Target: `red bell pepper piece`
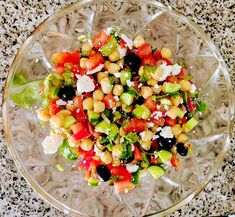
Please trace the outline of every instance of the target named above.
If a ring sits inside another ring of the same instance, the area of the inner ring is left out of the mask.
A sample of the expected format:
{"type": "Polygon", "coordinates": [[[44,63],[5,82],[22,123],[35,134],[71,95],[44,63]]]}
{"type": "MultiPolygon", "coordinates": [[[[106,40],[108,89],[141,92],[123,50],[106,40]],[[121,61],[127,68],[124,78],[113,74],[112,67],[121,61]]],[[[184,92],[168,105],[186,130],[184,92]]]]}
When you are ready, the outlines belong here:
{"type": "Polygon", "coordinates": [[[177,156],[173,155],[170,161],[171,165],[175,168],[178,168],[179,164],[179,158],[178,160],[177,156]]]}
{"type": "Polygon", "coordinates": [[[129,172],[128,171],[125,167],[119,166],[117,167],[112,167],[111,172],[112,176],[118,176],[118,179],[125,180],[129,180],[129,182],[132,178],[132,174],[129,172]]]}
{"type": "Polygon", "coordinates": [[[152,52],[151,45],[149,43],[145,43],[139,47],[136,53],[136,55],[140,57],[142,59],[152,54],[152,52]]]}
{"type": "Polygon", "coordinates": [[[113,96],[113,95],[114,94],[110,93],[106,95],[103,100],[104,103],[106,108],[109,109],[111,109],[115,107],[116,106],[116,102],[117,102],[113,96]]]}
{"type": "Polygon", "coordinates": [[[61,109],[55,104],[51,104],[50,106],[49,104],[49,112],[50,116],[53,116],[57,114],[61,109]]]}
{"type": "Polygon", "coordinates": [[[77,133],[73,135],[73,138],[77,141],[81,140],[82,139],[87,138],[91,135],[89,131],[85,126],[84,128],[83,128],[77,133]]]}
{"type": "Polygon", "coordinates": [[[139,148],[135,145],[134,148],[134,157],[136,161],[138,161],[142,160],[142,153],[139,148]]]}
{"type": "Polygon", "coordinates": [[[151,122],[157,125],[162,127],[163,125],[164,127],[165,121],[164,117],[160,117],[157,119],[156,119],[152,117],[150,119],[151,122]]]}
{"type": "Polygon", "coordinates": [[[106,44],[107,44],[110,39],[110,35],[107,34],[103,31],[101,31],[101,32],[95,35],[92,41],[93,47],[98,50],[99,49],[105,45],[106,44]]]}
{"type": "Polygon", "coordinates": [[[151,96],[149,97],[145,100],[145,106],[152,112],[156,111],[157,109],[157,102],[153,101],[151,96]]]}
{"type": "Polygon", "coordinates": [[[104,57],[98,52],[94,52],[87,60],[86,63],[86,68],[87,70],[91,70],[95,68],[101,64],[105,61],[104,57]]]}
{"type": "Polygon", "coordinates": [[[135,117],[133,117],[128,124],[126,128],[124,128],[124,131],[129,132],[140,132],[144,131],[147,127],[147,121],[143,119],[139,119],[135,117]]]}
{"type": "Polygon", "coordinates": [[[165,120],[165,125],[169,126],[173,127],[172,126],[176,125],[177,121],[177,118],[173,119],[167,116],[165,120]]]}

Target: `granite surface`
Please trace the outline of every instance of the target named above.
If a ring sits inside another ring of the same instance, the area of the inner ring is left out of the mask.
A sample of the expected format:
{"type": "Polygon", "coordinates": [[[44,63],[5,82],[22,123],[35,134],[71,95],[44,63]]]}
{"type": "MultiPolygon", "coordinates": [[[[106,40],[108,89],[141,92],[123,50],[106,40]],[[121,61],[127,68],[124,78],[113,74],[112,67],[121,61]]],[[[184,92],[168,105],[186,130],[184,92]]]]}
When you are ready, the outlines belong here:
{"type": "MultiPolygon", "coordinates": [[[[0,0],[0,90],[2,89],[11,63],[18,49],[38,24],[59,8],[72,2],[71,0],[0,0]]],[[[172,0],[164,0],[163,3],[175,7],[202,27],[213,40],[227,63],[234,87],[235,81],[235,0],[172,0]]],[[[64,214],[54,208],[40,198],[27,184],[17,171],[15,166],[6,148],[2,128],[2,119],[0,110],[0,129],[1,127],[0,141],[0,216],[8,217],[19,216],[27,216],[36,217],[45,216],[64,216],[64,214]]],[[[181,209],[172,214],[171,216],[223,216],[235,214],[235,147],[233,138],[230,149],[221,168],[216,175],[207,186],[205,190],[198,195],[195,199],[181,209]]],[[[0,98],[2,101],[2,91],[0,91],[0,98]]]]}

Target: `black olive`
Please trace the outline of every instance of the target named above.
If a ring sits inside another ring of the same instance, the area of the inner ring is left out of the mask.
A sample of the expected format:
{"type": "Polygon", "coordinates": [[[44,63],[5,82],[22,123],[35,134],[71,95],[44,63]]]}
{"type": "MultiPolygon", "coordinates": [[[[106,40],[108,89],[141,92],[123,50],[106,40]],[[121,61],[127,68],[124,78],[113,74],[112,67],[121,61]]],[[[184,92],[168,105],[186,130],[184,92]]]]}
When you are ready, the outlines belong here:
{"type": "Polygon", "coordinates": [[[65,86],[60,88],[58,93],[58,97],[63,100],[66,101],[72,100],[73,98],[76,94],[76,93],[75,89],[71,86],[65,86]]]}
{"type": "Polygon", "coordinates": [[[130,67],[131,71],[136,72],[138,72],[139,68],[141,64],[141,59],[134,53],[129,53],[131,54],[127,54],[124,58],[124,63],[126,64],[130,67]]]}
{"type": "Polygon", "coordinates": [[[139,99],[136,100],[136,104],[142,105],[145,101],[145,99],[141,96],[137,98],[139,99]]]}
{"type": "Polygon", "coordinates": [[[176,139],[174,138],[166,138],[159,136],[159,138],[157,138],[157,142],[160,148],[164,150],[170,150],[175,143],[176,143],[176,139]]]}
{"type": "Polygon", "coordinates": [[[100,164],[102,165],[98,165],[96,168],[96,172],[99,177],[105,182],[109,180],[111,177],[111,173],[108,167],[104,165],[100,164]]]}
{"type": "Polygon", "coordinates": [[[188,148],[186,147],[184,143],[178,143],[176,146],[177,152],[182,156],[186,156],[188,152],[188,148]]]}
{"type": "Polygon", "coordinates": [[[134,155],[133,155],[128,158],[122,161],[125,163],[131,163],[134,159],[134,155]]]}

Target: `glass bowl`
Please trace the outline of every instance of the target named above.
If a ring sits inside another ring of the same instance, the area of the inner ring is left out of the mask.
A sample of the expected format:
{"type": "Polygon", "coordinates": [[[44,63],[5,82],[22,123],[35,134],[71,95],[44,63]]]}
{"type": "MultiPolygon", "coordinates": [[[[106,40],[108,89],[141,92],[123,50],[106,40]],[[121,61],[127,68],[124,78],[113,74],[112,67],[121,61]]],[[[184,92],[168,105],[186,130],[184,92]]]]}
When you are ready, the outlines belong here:
{"type": "Polygon", "coordinates": [[[55,207],[72,216],[137,216],[150,215],[160,216],[169,214],[190,201],[200,192],[214,175],[221,164],[229,145],[234,115],[234,108],[230,78],[223,59],[211,41],[198,26],[178,12],[155,1],[117,0],[100,0],[96,1],[86,0],[67,7],[57,12],[40,24],[23,45],[16,56],[9,73],[4,91],[3,118],[5,134],[9,150],[20,172],[35,191],[42,197],[55,207]],[[196,84],[201,91],[202,96],[209,106],[209,111],[205,114],[199,114],[200,124],[189,137],[193,145],[193,152],[186,157],[182,157],[180,168],[176,171],[171,168],[167,168],[167,174],[158,180],[154,180],[147,174],[142,178],[140,186],[126,193],[117,194],[113,192],[113,188],[104,184],[97,188],[89,187],[84,179],[84,175],[74,167],[74,163],[68,162],[59,155],[44,155],[41,142],[48,133],[47,129],[42,128],[36,117],[35,108],[39,103],[37,97],[29,99],[34,107],[19,106],[11,101],[15,95],[36,90],[35,83],[29,82],[43,79],[51,69],[50,57],[54,53],[64,50],[74,50],[80,47],[79,36],[84,35],[92,35],[109,26],[119,26],[122,32],[132,39],[139,32],[150,42],[153,48],[169,47],[173,53],[173,61],[183,60],[188,71],[194,78],[196,84]],[[13,85],[18,73],[24,74],[28,81],[19,86],[13,85]],[[58,163],[66,169],[61,172],[55,168],[58,163]]]}

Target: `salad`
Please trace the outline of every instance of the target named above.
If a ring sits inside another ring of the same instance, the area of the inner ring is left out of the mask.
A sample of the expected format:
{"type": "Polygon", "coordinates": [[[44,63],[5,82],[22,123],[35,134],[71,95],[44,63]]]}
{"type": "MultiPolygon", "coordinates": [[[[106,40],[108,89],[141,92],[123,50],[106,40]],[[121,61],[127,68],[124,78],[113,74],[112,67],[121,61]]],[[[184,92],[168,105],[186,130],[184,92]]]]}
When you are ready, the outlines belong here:
{"type": "MultiPolygon", "coordinates": [[[[139,34],[132,41],[116,27],[109,27],[91,38],[83,35],[79,38],[82,42],[82,49],[71,52],[62,51],[53,55],[51,60],[55,69],[44,80],[40,95],[43,100],[42,107],[37,110],[37,115],[43,126],[48,121],[51,130],[49,135],[42,142],[45,154],[53,154],[58,152],[69,161],[80,159],[78,169],[86,171],[85,178],[90,186],[98,186],[103,182],[107,182],[114,187],[117,192],[131,189],[138,185],[142,172],[146,170],[156,179],[164,175],[167,167],[171,166],[177,169],[179,165],[179,159],[191,152],[192,148],[187,135],[199,123],[194,116],[197,111],[201,112],[207,108],[206,104],[198,99],[199,94],[191,76],[188,75],[182,63],[171,63],[171,50],[165,47],[160,50],[154,50],[148,42],[139,34]]],[[[62,165],[57,165],[58,170],[63,170],[62,165]]]]}

